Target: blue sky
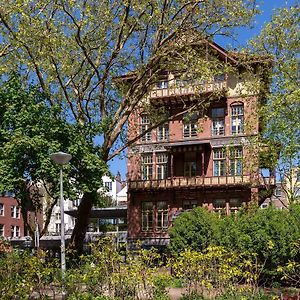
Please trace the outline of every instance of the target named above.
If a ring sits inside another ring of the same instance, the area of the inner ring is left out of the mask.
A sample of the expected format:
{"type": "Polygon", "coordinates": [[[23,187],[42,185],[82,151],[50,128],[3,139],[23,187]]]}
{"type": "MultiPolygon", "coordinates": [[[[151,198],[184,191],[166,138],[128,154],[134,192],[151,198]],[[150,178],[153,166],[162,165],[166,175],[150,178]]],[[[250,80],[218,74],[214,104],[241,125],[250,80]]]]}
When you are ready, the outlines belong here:
{"type": "MultiPolygon", "coordinates": [[[[269,20],[270,22],[273,11],[281,7],[294,5],[299,4],[299,0],[266,0],[262,1],[258,0],[257,3],[262,13],[256,17],[252,28],[241,28],[237,30],[237,39],[226,39],[222,38],[216,39],[216,42],[220,44],[223,48],[239,48],[245,46],[249,40],[258,35],[260,31],[269,20]]],[[[127,162],[125,158],[121,159],[116,158],[110,164],[110,168],[111,172],[115,175],[118,171],[121,173],[122,179],[125,179],[127,169],[126,164],[127,162]]]]}

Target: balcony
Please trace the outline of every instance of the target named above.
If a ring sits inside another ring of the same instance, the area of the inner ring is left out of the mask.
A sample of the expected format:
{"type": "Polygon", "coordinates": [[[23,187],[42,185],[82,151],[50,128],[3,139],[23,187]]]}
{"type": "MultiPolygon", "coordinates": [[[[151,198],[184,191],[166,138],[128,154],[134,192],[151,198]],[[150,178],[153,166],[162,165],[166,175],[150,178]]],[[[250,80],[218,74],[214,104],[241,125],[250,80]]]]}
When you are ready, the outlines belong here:
{"type": "Polygon", "coordinates": [[[251,175],[245,175],[241,176],[231,176],[197,177],[177,177],[158,180],[141,180],[129,181],[128,185],[130,190],[147,189],[164,189],[181,188],[218,187],[230,187],[239,186],[264,187],[266,184],[266,179],[270,185],[275,184],[275,178],[271,177],[263,178],[251,175]]]}
{"type": "Polygon", "coordinates": [[[145,180],[129,181],[129,189],[150,189],[154,188],[163,189],[176,188],[199,187],[222,186],[251,184],[250,175],[245,176],[233,176],[211,177],[177,177],[158,180],[145,180]]]}
{"type": "Polygon", "coordinates": [[[182,86],[172,86],[160,88],[156,88],[151,91],[150,94],[150,99],[169,97],[184,96],[192,95],[202,93],[207,93],[212,92],[219,91],[223,89],[227,89],[227,81],[215,81],[215,82],[204,84],[193,84],[182,86]]]}

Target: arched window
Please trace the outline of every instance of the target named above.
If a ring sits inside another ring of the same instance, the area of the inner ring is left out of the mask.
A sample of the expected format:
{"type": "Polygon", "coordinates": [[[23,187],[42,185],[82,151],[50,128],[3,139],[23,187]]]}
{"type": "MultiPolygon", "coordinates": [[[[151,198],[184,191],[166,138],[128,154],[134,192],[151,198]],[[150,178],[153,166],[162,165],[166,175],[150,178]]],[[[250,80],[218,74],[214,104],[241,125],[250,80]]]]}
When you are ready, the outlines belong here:
{"type": "Polygon", "coordinates": [[[234,134],[239,134],[244,133],[244,104],[239,102],[232,105],[231,106],[231,133],[234,134]]]}

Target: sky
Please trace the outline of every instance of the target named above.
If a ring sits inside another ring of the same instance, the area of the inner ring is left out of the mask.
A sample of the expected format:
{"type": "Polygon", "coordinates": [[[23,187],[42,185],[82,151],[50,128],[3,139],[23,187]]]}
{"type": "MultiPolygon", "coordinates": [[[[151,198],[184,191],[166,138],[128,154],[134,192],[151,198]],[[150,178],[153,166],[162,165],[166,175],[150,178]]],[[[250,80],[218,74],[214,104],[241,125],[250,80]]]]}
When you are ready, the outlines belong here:
{"type": "MultiPolygon", "coordinates": [[[[270,21],[273,11],[277,9],[285,6],[289,6],[297,4],[299,5],[299,0],[266,0],[262,1],[258,0],[257,3],[262,14],[256,16],[252,28],[241,28],[237,30],[237,39],[231,39],[217,38],[216,42],[226,49],[226,48],[230,47],[232,49],[241,47],[246,46],[248,41],[258,35],[264,25],[270,21]]],[[[123,157],[122,159],[117,158],[110,162],[110,169],[113,175],[115,175],[120,172],[122,179],[126,180],[126,175],[127,169],[126,165],[127,163],[126,158],[123,157]]]]}

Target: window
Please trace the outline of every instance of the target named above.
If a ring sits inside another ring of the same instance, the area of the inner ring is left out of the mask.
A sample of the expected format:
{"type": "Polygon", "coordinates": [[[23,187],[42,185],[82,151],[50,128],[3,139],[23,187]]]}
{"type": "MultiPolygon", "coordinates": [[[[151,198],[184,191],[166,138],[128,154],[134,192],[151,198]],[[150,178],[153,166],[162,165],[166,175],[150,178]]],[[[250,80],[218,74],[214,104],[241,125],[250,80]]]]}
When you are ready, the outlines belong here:
{"type": "Polygon", "coordinates": [[[151,202],[143,202],[142,205],[142,230],[145,231],[152,231],[153,229],[153,203],[151,202]]]}
{"type": "Polygon", "coordinates": [[[225,131],[225,108],[213,108],[212,111],[212,135],[224,135],[225,131]]]}
{"type": "Polygon", "coordinates": [[[214,200],[213,201],[213,205],[214,211],[218,213],[221,217],[221,215],[225,215],[226,213],[226,204],[225,199],[216,199],[214,200]]]}
{"type": "Polygon", "coordinates": [[[166,79],[161,79],[163,80],[159,80],[157,84],[157,88],[160,89],[167,89],[168,87],[168,80],[166,79]]]}
{"type": "Polygon", "coordinates": [[[232,176],[238,176],[242,175],[242,162],[243,154],[242,147],[236,147],[230,150],[229,170],[229,174],[232,176]]]}
{"type": "Polygon", "coordinates": [[[20,208],[17,206],[11,206],[11,216],[12,218],[16,218],[19,219],[20,215],[20,208]]]}
{"type": "Polygon", "coordinates": [[[167,141],[169,138],[169,126],[168,124],[164,124],[164,125],[159,126],[157,130],[157,140],[160,141],[167,141]]]}
{"type": "Polygon", "coordinates": [[[268,207],[268,203],[263,203],[263,205],[262,203],[260,207],[263,209],[267,208],[268,207]]]}
{"type": "Polygon", "coordinates": [[[244,106],[242,105],[235,105],[231,107],[231,128],[232,134],[239,134],[244,132],[244,106]]]}
{"type": "Polygon", "coordinates": [[[145,132],[149,129],[150,125],[150,120],[148,116],[146,115],[142,115],[141,118],[140,133],[144,135],[141,137],[141,141],[146,142],[151,141],[151,131],[147,132],[145,132]]]}
{"type": "Polygon", "coordinates": [[[166,202],[164,201],[161,201],[157,202],[157,230],[167,230],[168,228],[168,207],[166,202]]]}
{"type": "Polygon", "coordinates": [[[184,153],[184,177],[192,177],[196,176],[197,167],[196,160],[196,152],[191,152],[189,151],[184,153]]]}
{"type": "Polygon", "coordinates": [[[112,191],[112,182],[104,182],[104,185],[106,189],[110,192],[112,191]]]}
{"type": "Polygon", "coordinates": [[[11,237],[20,237],[20,227],[15,225],[12,225],[11,228],[11,237]]]}
{"type": "Polygon", "coordinates": [[[218,74],[214,76],[214,81],[216,82],[220,82],[225,81],[225,75],[223,72],[222,74],[218,74]]]}
{"type": "Polygon", "coordinates": [[[4,216],[4,204],[2,203],[0,203],[0,216],[4,216]]]}
{"type": "Polygon", "coordinates": [[[179,87],[186,87],[191,85],[194,83],[189,79],[184,79],[176,78],[175,81],[176,86],[179,87]]]}
{"type": "Polygon", "coordinates": [[[4,225],[2,224],[0,224],[0,236],[3,237],[4,237],[4,225]]]}
{"type": "Polygon", "coordinates": [[[225,156],[225,149],[221,148],[217,148],[213,150],[213,175],[216,176],[225,176],[226,161],[225,156]]]}
{"type": "Polygon", "coordinates": [[[56,213],[55,215],[55,219],[58,220],[60,220],[60,213],[56,213]]]}
{"type": "Polygon", "coordinates": [[[183,119],[183,137],[185,138],[196,137],[197,135],[197,131],[198,115],[195,113],[191,114],[186,114],[183,119]]]}
{"type": "Polygon", "coordinates": [[[182,206],[183,210],[187,210],[192,209],[197,206],[197,200],[185,200],[184,199],[183,204],[182,206]]]}
{"type": "Polygon", "coordinates": [[[150,180],[152,179],[153,171],[153,161],[152,154],[148,154],[150,155],[146,155],[142,156],[142,179],[145,180],[150,180]]]}
{"type": "Polygon", "coordinates": [[[185,123],[183,126],[183,136],[186,138],[192,137],[196,137],[197,135],[197,125],[196,121],[192,121],[188,123],[185,123]]]}
{"type": "Polygon", "coordinates": [[[60,233],[61,231],[61,224],[60,223],[56,223],[55,226],[55,231],[56,233],[60,233]]]}
{"type": "Polygon", "coordinates": [[[281,197],[282,193],[282,191],[280,187],[276,187],[275,192],[275,196],[280,197],[281,197]]]}
{"type": "Polygon", "coordinates": [[[242,201],[239,199],[237,198],[233,198],[229,200],[229,203],[230,213],[237,213],[238,211],[241,207],[242,201]]]}
{"type": "Polygon", "coordinates": [[[157,172],[157,178],[158,180],[167,178],[167,170],[168,164],[167,166],[168,158],[168,157],[166,153],[161,153],[163,154],[157,154],[156,158],[157,172]]]}
{"type": "Polygon", "coordinates": [[[184,165],[184,176],[187,177],[195,177],[196,175],[196,162],[192,161],[193,162],[185,162],[184,165]]]}

